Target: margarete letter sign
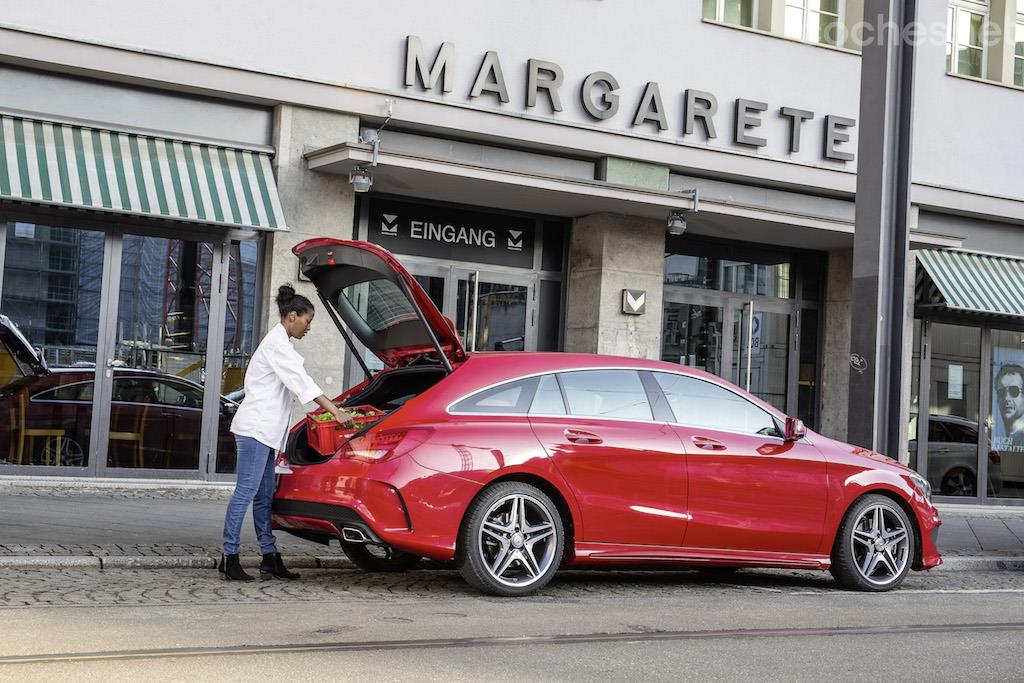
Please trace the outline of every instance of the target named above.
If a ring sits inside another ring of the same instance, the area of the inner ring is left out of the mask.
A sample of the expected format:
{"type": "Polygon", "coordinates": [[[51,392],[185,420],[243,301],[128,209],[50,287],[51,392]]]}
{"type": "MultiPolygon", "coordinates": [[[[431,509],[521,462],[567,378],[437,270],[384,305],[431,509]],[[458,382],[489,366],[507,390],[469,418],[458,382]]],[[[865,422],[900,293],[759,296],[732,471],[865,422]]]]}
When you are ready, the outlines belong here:
{"type": "MultiPolygon", "coordinates": [[[[709,140],[718,138],[720,126],[729,127],[728,136],[735,145],[752,149],[765,147],[769,141],[757,134],[765,116],[772,115],[786,119],[789,130],[789,153],[801,151],[803,125],[817,116],[813,111],[783,105],[770,115],[769,103],[737,97],[729,106],[732,116],[719,110],[725,108],[712,92],[689,89],[670,95],[670,101],[681,102],[681,106],[666,106],[659,82],[649,81],[632,111],[630,127],[652,126],[663,132],[670,129],[670,118],[676,120],[672,127],[684,138],[695,135],[698,130],[709,140]]],[[[619,81],[610,72],[596,71],[585,75],[578,87],[568,82],[562,69],[557,63],[529,58],[526,65],[526,109],[534,109],[543,98],[556,115],[563,110],[562,98],[576,96],[587,115],[595,121],[610,119],[619,113],[622,104],[619,81]]],[[[408,88],[449,93],[453,91],[455,45],[450,42],[443,42],[432,60],[427,58],[420,37],[409,35],[406,40],[404,85],[408,88]]],[[[510,103],[509,90],[497,51],[487,51],[483,57],[467,96],[470,102],[484,96],[494,97],[502,104],[510,103]]],[[[855,157],[850,140],[850,130],[856,126],[855,118],[826,113],[820,150],[823,159],[841,162],[853,161],[855,157]]]]}

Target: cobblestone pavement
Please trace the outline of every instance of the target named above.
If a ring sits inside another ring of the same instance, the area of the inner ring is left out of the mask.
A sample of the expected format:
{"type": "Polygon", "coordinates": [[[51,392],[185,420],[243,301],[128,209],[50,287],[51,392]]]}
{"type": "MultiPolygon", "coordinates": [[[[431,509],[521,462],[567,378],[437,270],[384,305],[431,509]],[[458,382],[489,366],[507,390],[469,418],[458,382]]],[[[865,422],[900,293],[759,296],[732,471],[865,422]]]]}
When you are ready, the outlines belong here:
{"type": "MultiPolygon", "coordinates": [[[[243,583],[222,581],[214,569],[140,570],[26,570],[0,569],[0,609],[34,607],[107,606],[132,606],[194,604],[352,601],[388,602],[398,600],[454,600],[464,598],[505,601],[476,594],[455,571],[426,569],[397,574],[367,573],[356,570],[302,570],[302,579],[294,582],[258,581],[243,583]]],[[[827,573],[746,569],[724,582],[708,578],[699,572],[563,572],[538,595],[521,599],[546,602],[573,602],[594,597],[653,598],[670,594],[726,594],[733,593],[863,595],[839,591],[827,573]]],[[[898,593],[973,592],[1007,593],[1024,607],[1024,572],[1018,571],[912,573],[898,593]]]]}

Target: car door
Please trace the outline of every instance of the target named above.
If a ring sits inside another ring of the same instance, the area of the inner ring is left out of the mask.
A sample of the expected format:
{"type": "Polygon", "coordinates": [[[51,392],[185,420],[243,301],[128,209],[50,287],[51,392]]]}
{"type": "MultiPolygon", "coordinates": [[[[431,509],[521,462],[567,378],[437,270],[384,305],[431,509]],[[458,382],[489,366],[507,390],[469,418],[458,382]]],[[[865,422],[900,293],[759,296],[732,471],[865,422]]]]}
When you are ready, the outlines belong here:
{"type": "Polygon", "coordinates": [[[690,519],[684,541],[685,547],[792,553],[815,553],[820,545],[826,509],[826,462],[820,452],[806,439],[787,443],[774,416],[739,392],[720,384],[690,375],[658,372],[653,374],[671,407],[676,423],[673,427],[687,452],[690,519]]]}
{"type": "Polygon", "coordinates": [[[157,400],[160,406],[160,416],[165,422],[164,428],[168,436],[169,453],[167,458],[168,466],[173,469],[196,469],[199,464],[199,457],[203,399],[202,387],[171,379],[159,379],[157,383],[157,400]]]}
{"type": "Polygon", "coordinates": [[[648,391],[638,371],[625,369],[566,371],[542,378],[529,418],[535,433],[577,499],[582,515],[582,542],[680,547],[686,527],[686,462],[684,453],[671,426],[664,421],[656,421],[648,391]]]}

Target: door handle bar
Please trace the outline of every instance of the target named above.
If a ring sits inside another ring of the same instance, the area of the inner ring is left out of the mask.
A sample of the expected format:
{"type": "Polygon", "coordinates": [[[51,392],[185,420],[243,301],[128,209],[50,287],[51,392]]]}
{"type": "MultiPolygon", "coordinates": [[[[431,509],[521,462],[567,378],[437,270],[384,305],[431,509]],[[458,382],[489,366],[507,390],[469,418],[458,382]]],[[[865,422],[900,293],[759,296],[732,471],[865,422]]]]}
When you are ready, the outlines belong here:
{"type": "Polygon", "coordinates": [[[725,450],[728,446],[718,441],[708,437],[698,436],[692,436],[691,441],[698,447],[707,450],[725,450]]]}
{"type": "Polygon", "coordinates": [[[566,428],[563,433],[566,439],[573,443],[586,444],[602,444],[602,439],[595,434],[585,431],[566,428]]]}

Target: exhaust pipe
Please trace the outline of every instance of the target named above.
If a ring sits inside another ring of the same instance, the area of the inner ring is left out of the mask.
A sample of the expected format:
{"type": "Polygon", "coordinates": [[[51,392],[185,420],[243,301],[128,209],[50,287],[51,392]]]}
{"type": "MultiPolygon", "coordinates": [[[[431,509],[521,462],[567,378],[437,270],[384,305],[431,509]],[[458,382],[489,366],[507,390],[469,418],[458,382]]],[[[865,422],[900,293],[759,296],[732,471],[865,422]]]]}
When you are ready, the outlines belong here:
{"type": "Polygon", "coordinates": [[[350,527],[344,527],[342,530],[342,534],[343,540],[347,542],[364,544],[370,542],[370,540],[361,529],[350,527]]]}

